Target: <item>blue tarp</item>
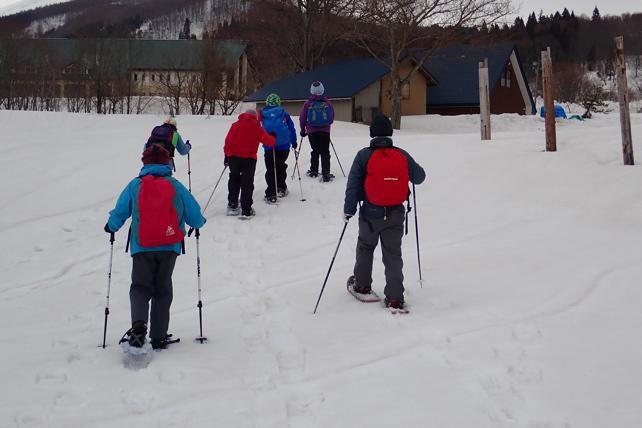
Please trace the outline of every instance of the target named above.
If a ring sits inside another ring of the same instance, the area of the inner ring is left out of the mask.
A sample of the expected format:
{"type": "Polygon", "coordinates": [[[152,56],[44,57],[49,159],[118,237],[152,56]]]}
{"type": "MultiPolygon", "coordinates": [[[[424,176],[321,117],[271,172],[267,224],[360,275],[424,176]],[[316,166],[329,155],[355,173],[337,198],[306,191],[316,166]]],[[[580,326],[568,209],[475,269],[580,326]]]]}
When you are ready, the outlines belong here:
{"type": "MultiPolygon", "coordinates": [[[[555,118],[567,118],[567,116],[564,109],[561,105],[557,104],[554,107],[555,114],[555,118]]],[[[543,105],[540,110],[540,115],[543,119],[545,116],[545,108],[543,105]]]]}

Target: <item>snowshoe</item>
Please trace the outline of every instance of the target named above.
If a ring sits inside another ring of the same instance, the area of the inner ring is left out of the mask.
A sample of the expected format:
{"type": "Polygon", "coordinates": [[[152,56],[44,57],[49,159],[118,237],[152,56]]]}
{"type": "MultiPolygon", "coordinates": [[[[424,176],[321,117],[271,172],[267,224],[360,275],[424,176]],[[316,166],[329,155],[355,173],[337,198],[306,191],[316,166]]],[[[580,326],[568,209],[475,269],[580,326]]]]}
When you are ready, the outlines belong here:
{"type": "Polygon", "coordinates": [[[265,202],[269,204],[276,204],[277,202],[277,197],[275,196],[265,196],[264,199],[265,202]]]}
{"type": "Polygon", "coordinates": [[[250,219],[256,215],[256,211],[252,208],[251,207],[250,211],[245,212],[238,218],[241,220],[248,220],[250,219]]]}
{"type": "Polygon", "coordinates": [[[308,170],[306,173],[307,176],[310,177],[315,178],[319,175],[317,171],[308,170]]]}
{"type": "Polygon", "coordinates": [[[347,283],[347,289],[350,294],[356,299],[362,302],[369,303],[378,302],[382,299],[369,287],[360,287],[356,285],[354,274],[348,278],[347,283]]]}
{"type": "Polygon", "coordinates": [[[241,209],[237,206],[238,207],[232,207],[228,205],[226,212],[226,215],[229,216],[237,216],[241,213],[241,209]]]}
{"type": "Polygon", "coordinates": [[[132,328],[125,332],[118,343],[121,344],[127,342],[130,347],[141,348],[146,344],[147,327],[145,322],[141,321],[137,321],[132,324],[132,328]]]}
{"type": "Polygon", "coordinates": [[[286,189],[279,189],[277,192],[278,198],[283,198],[289,195],[289,191],[286,187],[286,189]]]}
{"type": "Polygon", "coordinates": [[[386,297],[383,302],[384,307],[388,309],[391,313],[396,314],[407,314],[410,312],[404,302],[399,300],[389,299],[386,297]]]}
{"type": "Polygon", "coordinates": [[[320,180],[320,181],[325,183],[326,182],[330,182],[334,180],[335,176],[332,174],[323,174],[320,180]]]}
{"type": "Polygon", "coordinates": [[[160,350],[167,349],[169,345],[180,342],[180,338],[173,338],[173,334],[167,334],[165,338],[166,339],[152,339],[151,341],[151,345],[154,350],[160,350]]]}

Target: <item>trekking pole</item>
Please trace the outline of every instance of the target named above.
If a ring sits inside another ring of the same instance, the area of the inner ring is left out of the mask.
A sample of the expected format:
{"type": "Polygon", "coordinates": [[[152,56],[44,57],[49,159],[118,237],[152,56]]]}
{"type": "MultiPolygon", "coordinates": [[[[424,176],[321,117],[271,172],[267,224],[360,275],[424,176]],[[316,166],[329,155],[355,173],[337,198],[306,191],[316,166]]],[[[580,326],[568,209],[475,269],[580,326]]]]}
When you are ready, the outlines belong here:
{"type": "Polygon", "coordinates": [[[210,196],[209,197],[207,202],[203,210],[203,215],[204,215],[206,211],[219,184],[224,174],[228,167],[227,165],[226,165],[220,175],[210,196]]]}
{"type": "Polygon", "coordinates": [[[295,153],[296,167],[298,173],[298,177],[301,195],[301,197],[300,202],[301,200],[303,202],[307,200],[304,197],[303,193],[301,176],[300,171],[298,168],[298,154],[295,149],[295,153]]]}
{"type": "Polygon", "coordinates": [[[419,282],[421,287],[423,287],[422,271],[421,267],[421,263],[419,243],[418,221],[417,220],[417,208],[415,188],[415,184],[413,182],[413,193],[414,214],[416,233],[416,238],[417,256],[418,260],[419,278],[419,282]]]}
{"type": "Polygon", "coordinates": [[[203,336],[202,319],[202,306],[203,308],[201,292],[202,290],[201,285],[200,250],[199,240],[200,236],[200,231],[197,227],[197,229],[191,229],[188,234],[188,236],[191,236],[192,231],[195,230],[196,243],[197,253],[197,275],[198,297],[198,301],[197,305],[199,312],[199,327],[200,335],[194,340],[200,342],[202,345],[208,338],[203,336]]]}
{"type": "Polygon", "coordinates": [[[345,179],[346,175],[341,163],[336,151],[336,150],[331,140],[330,139],[330,143],[332,147],[335,154],[335,156],[339,165],[341,170],[344,177],[345,179]]]}
{"type": "Polygon", "coordinates": [[[106,305],[104,315],[105,316],[104,321],[103,341],[102,346],[103,350],[106,346],[106,340],[107,324],[109,312],[109,308],[110,292],[112,272],[113,252],[114,247],[115,235],[113,231],[110,235],[110,255],[109,260],[108,279],[107,286],[106,305]]]}
{"type": "MultiPolygon", "coordinates": [[[[188,175],[189,191],[191,194],[191,188],[192,190],[191,183],[191,161],[190,154],[189,151],[187,155],[188,165],[188,175]]],[[[188,141],[189,143],[189,140],[188,141]]]]}
{"type": "Polygon", "coordinates": [[[295,150],[296,161],[297,159],[296,168],[292,174],[291,179],[294,179],[295,172],[298,171],[300,177],[300,168],[298,162],[302,148],[303,138],[302,136],[299,144],[299,148],[297,152],[297,150],[295,150]]]}
{"type": "Polygon", "coordinates": [[[344,225],[342,232],[332,259],[327,273],[320,293],[318,299],[316,303],[315,308],[313,313],[316,314],[317,309],[320,301],[330,273],[341,243],[348,224],[347,221],[344,225]]]}

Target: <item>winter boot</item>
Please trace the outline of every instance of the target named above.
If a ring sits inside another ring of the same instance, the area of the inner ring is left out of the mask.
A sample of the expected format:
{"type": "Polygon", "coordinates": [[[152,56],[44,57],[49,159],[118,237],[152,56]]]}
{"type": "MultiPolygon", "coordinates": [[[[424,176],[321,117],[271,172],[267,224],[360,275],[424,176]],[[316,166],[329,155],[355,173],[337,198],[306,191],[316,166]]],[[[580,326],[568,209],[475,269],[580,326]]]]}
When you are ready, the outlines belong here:
{"type": "Polygon", "coordinates": [[[318,172],[316,171],[308,170],[306,173],[307,176],[310,177],[314,178],[318,177],[318,172]]]}
{"type": "Polygon", "coordinates": [[[322,177],[321,181],[324,182],[328,182],[332,181],[335,177],[333,174],[329,174],[323,174],[322,177]]]}
{"type": "Polygon", "coordinates": [[[247,218],[252,217],[256,215],[256,211],[252,208],[251,207],[249,211],[244,211],[241,216],[247,218]]]}
{"type": "Polygon", "coordinates": [[[289,195],[289,191],[286,187],[285,189],[279,189],[277,190],[277,194],[279,198],[283,198],[289,195]]]}
{"type": "Polygon", "coordinates": [[[362,294],[370,294],[372,288],[364,286],[360,286],[356,284],[356,280],[354,275],[353,275],[349,277],[348,281],[348,285],[351,286],[354,292],[362,294]]]}
{"type": "Polygon", "coordinates": [[[142,348],[146,342],[147,328],[145,321],[135,321],[132,325],[132,327],[130,331],[129,336],[128,342],[131,347],[142,348]]]}
{"type": "Polygon", "coordinates": [[[384,303],[387,308],[402,309],[404,308],[404,302],[401,300],[388,299],[387,296],[384,300],[384,303]]]}
{"type": "Polygon", "coordinates": [[[264,201],[269,204],[273,204],[277,203],[277,197],[275,196],[267,196],[267,194],[264,198],[264,201]]]}
{"type": "Polygon", "coordinates": [[[237,206],[232,206],[228,204],[226,214],[228,216],[237,216],[239,215],[241,211],[237,204],[237,206]]]}

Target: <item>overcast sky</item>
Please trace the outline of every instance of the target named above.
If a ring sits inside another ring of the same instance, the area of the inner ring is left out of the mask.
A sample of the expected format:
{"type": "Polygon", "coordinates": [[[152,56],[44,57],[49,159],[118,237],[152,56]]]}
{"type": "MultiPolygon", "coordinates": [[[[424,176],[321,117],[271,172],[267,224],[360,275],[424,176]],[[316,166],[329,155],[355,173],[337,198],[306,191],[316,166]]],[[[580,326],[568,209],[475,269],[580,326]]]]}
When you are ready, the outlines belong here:
{"type": "MultiPolygon", "coordinates": [[[[597,5],[602,15],[613,14],[619,14],[627,12],[642,12],[642,1],[638,0],[610,0],[606,1],[602,0],[513,0],[514,7],[519,8],[518,13],[520,16],[527,17],[533,10],[538,15],[541,8],[547,14],[551,14],[566,7],[570,10],[574,10],[577,15],[585,14],[590,16],[594,7],[597,5]]],[[[55,3],[65,0],[0,0],[0,10],[20,4],[40,5],[50,3],[55,3]]]]}

